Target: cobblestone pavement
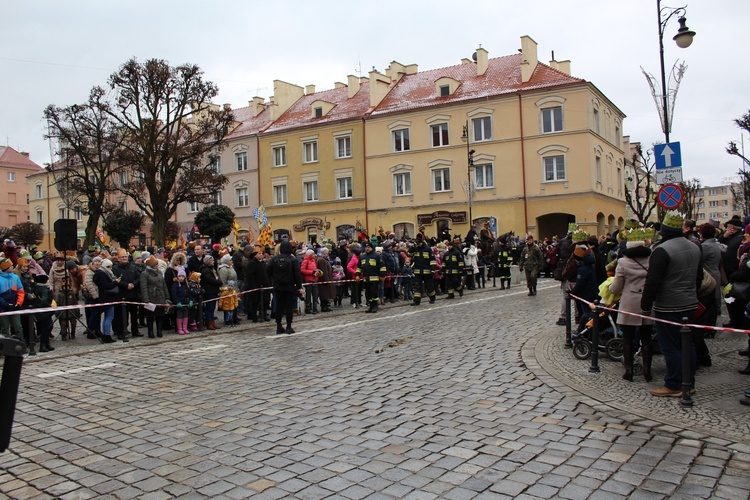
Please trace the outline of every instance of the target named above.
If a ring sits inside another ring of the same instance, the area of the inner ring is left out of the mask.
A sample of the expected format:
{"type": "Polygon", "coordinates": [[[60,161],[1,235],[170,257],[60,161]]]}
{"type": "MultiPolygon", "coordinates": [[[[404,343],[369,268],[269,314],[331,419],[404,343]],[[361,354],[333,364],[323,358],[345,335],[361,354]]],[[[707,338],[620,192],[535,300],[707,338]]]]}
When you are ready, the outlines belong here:
{"type": "MultiPolygon", "coordinates": [[[[563,327],[553,326],[559,310],[559,288],[550,280],[541,281],[538,297],[527,297],[523,287],[468,292],[464,298],[413,307],[387,306],[373,316],[350,308],[295,321],[296,335],[275,336],[272,324],[242,325],[209,334],[178,336],[170,332],[162,339],[136,339],[126,344],[97,345],[90,340],[55,341],[56,350],[25,362],[11,448],[0,456],[0,495],[11,498],[448,498],[748,498],[750,494],[750,441],[748,408],[736,403],[750,379],[735,373],[741,362],[735,351],[745,343],[741,335],[723,335],[709,342],[715,366],[699,372],[694,407],[684,410],[677,399],[653,399],[646,391],[659,383],[623,382],[616,364],[602,359],[600,374],[589,374],[587,365],[562,348],[563,327]]],[[[663,373],[662,359],[656,358],[655,379],[663,373]]]]}

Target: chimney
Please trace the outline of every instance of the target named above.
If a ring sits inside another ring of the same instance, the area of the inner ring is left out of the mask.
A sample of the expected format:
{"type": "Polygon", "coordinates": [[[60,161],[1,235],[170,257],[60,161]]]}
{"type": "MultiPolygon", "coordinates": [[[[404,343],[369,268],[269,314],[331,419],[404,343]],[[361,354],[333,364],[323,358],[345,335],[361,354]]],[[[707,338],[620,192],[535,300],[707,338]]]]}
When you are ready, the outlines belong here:
{"type": "Polygon", "coordinates": [[[564,60],[566,61],[562,61],[558,62],[557,69],[562,72],[569,76],[571,76],[571,61],[569,60],[564,60]]]}
{"type": "Polygon", "coordinates": [[[537,44],[533,39],[528,36],[522,36],[521,41],[522,49],[521,47],[522,57],[521,67],[522,75],[522,82],[525,83],[529,81],[535,69],[538,62],[537,55],[537,44]]]}
{"type": "Polygon", "coordinates": [[[352,98],[356,95],[360,88],[360,81],[358,77],[354,75],[347,75],[348,83],[348,98],[352,98]]]}
{"type": "Polygon", "coordinates": [[[341,82],[335,82],[334,84],[334,88],[337,89],[344,87],[347,85],[341,82]]]}
{"type": "Polygon", "coordinates": [[[226,103],[222,105],[224,106],[223,107],[224,111],[231,111],[231,105],[230,103],[226,103]]]}
{"type": "Polygon", "coordinates": [[[375,107],[382,101],[389,91],[391,82],[389,77],[378,72],[378,71],[374,69],[369,72],[370,88],[370,106],[375,107]]]}
{"type": "Polygon", "coordinates": [[[265,109],[264,102],[264,98],[260,97],[253,97],[252,101],[248,102],[253,111],[253,117],[257,116],[265,109]]]}
{"type": "Polygon", "coordinates": [[[463,65],[472,63],[473,61],[467,58],[462,58],[461,60],[461,64],[463,65]]]}
{"type": "Polygon", "coordinates": [[[311,84],[305,86],[305,95],[310,95],[315,93],[315,85],[311,84]]]}
{"type": "Polygon", "coordinates": [[[30,157],[30,153],[28,152],[21,151],[20,154],[25,157],[28,158],[30,157]]]}
{"type": "Polygon", "coordinates": [[[410,64],[405,67],[406,74],[408,75],[412,75],[417,73],[418,71],[418,65],[416,64],[410,64]]]}
{"type": "Polygon", "coordinates": [[[305,89],[297,85],[290,84],[280,80],[274,80],[274,97],[271,98],[271,120],[275,121],[297,101],[305,95],[305,89]]]}
{"type": "Polygon", "coordinates": [[[488,68],[488,51],[480,47],[476,50],[477,76],[481,76],[484,75],[488,68]]]}

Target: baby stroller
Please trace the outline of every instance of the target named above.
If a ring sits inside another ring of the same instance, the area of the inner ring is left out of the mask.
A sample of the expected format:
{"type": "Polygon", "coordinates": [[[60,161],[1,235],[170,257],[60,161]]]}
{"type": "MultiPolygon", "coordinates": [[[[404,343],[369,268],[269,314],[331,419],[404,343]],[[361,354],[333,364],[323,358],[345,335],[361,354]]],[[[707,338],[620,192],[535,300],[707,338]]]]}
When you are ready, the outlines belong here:
{"type": "MultiPolygon", "coordinates": [[[[600,313],[599,330],[599,343],[598,347],[600,351],[605,353],[610,360],[615,361],[621,361],[623,354],[622,332],[616,323],[616,314],[611,311],[604,310],[600,313]]],[[[593,314],[586,323],[584,328],[578,333],[573,332],[571,336],[571,341],[573,345],[573,353],[576,358],[581,360],[585,360],[590,358],[592,352],[593,344],[591,339],[593,330],[593,314]]]]}

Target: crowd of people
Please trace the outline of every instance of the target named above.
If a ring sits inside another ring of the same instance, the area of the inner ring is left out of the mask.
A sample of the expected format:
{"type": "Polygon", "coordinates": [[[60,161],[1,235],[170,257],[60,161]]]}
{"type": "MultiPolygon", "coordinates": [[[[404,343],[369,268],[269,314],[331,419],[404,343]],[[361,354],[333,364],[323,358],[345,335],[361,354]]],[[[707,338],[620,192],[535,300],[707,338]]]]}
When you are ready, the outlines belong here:
{"type": "MultiPolygon", "coordinates": [[[[377,313],[379,305],[405,300],[418,307],[424,299],[433,304],[441,294],[448,300],[485,286],[511,288],[511,266],[517,263],[524,274],[529,297],[537,294],[537,279],[544,274],[561,282],[562,298],[558,325],[564,325],[568,294],[576,297],[575,316],[581,330],[591,312],[586,303],[600,299],[619,304],[617,320],[623,336],[624,379],[633,381],[634,354],[641,352],[645,380],[651,381],[651,359],[656,348],[664,355],[668,369],[663,388],[651,390],[656,397],[681,395],[682,364],[679,328],[659,320],[714,326],[721,313],[724,294],[730,322],[722,326],[750,330],[750,219],[733,218],[722,225],[707,223],[699,227],[673,212],[661,224],[623,229],[598,237],[572,227],[565,237],[536,241],[531,234],[522,239],[511,232],[495,237],[486,224],[462,238],[446,229],[437,237],[427,237],[422,227],[415,238],[400,238],[379,228],[377,234],[325,245],[298,243],[285,239],[273,247],[242,242],[237,248],[215,244],[206,247],[195,242],[170,252],[163,249],[89,247],[86,251],[48,252],[20,248],[6,239],[0,259],[0,309],[28,313],[0,316],[0,334],[24,338],[32,354],[37,343],[41,353],[55,349],[50,342],[53,319],[59,320],[61,340],[76,337],[78,323],[82,323],[82,335],[108,343],[139,336],[161,337],[166,329],[184,335],[197,330],[217,330],[217,308],[225,326],[241,323],[243,316],[254,323],[276,320],[276,334],[292,334],[294,315],[326,313],[344,307],[345,298],[354,309],[367,305],[366,313],[377,313]],[[87,306],[81,319],[79,304],[87,306]]],[[[705,339],[715,336],[715,330],[694,329],[692,370],[712,364],[705,339]]],[[[750,374],[750,362],[739,373],[750,374]]],[[[746,357],[750,349],[743,349],[739,354],[746,357]]]]}
{"type": "MultiPolygon", "coordinates": [[[[622,331],[624,372],[622,378],[632,382],[634,373],[634,354],[641,352],[644,380],[652,381],[651,363],[654,352],[658,350],[665,358],[666,372],[663,386],[650,391],[654,397],[680,397],[687,386],[691,393],[695,393],[695,375],[698,368],[713,365],[706,339],[715,338],[718,319],[725,303],[730,321],[720,327],[750,331],[750,216],[744,221],[736,216],[722,225],[716,223],[706,223],[698,227],[677,212],[668,212],[660,224],[619,230],[600,238],[573,227],[566,236],[553,244],[556,248],[555,279],[561,282],[562,298],[558,325],[564,325],[568,295],[575,298],[577,327],[572,336],[578,335],[594,313],[589,306],[596,301],[615,309],[616,321],[622,331]],[[693,325],[689,350],[691,358],[687,372],[691,373],[690,380],[683,381],[681,325],[685,323],[693,325]]],[[[748,356],[750,349],[750,335],[747,347],[739,351],[739,356],[748,356]]],[[[746,392],[740,403],[750,406],[750,392],[746,392]]],[[[750,362],[738,372],[750,376],[750,362]]]]}

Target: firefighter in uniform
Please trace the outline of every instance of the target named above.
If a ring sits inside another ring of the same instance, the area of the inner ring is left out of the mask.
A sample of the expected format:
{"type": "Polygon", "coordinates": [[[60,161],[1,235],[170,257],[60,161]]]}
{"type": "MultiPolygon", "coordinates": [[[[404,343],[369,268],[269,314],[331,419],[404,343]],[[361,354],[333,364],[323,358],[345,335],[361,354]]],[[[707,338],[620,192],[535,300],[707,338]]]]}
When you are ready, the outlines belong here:
{"type": "Polygon", "coordinates": [[[463,296],[462,278],[464,271],[464,257],[460,250],[461,241],[460,237],[455,237],[452,242],[448,243],[449,250],[445,253],[443,258],[444,270],[447,287],[447,299],[454,299],[454,291],[458,291],[459,296],[463,296]]]}
{"type": "Polygon", "coordinates": [[[365,253],[361,255],[355,277],[356,281],[364,281],[365,294],[366,300],[369,304],[369,308],[364,312],[369,313],[373,313],[377,312],[380,299],[379,290],[381,281],[385,280],[386,270],[385,264],[382,261],[380,255],[374,251],[374,245],[369,239],[365,245],[365,253]]]}
{"type": "Polygon", "coordinates": [[[507,244],[507,236],[504,235],[499,238],[499,243],[495,254],[496,276],[500,279],[501,289],[506,289],[506,283],[508,290],[511,286],[511,267],[513,262],[513,258],[510,247],[507,244]]]}
{"type": "Polygon", "coordinates": [[[426,293],[429,297],[430,303],[434,303],[436,299],[436,295],[433,278],[436,267],[436,260],[433,253],[425,241],[423,233],[418,233],[417,238],[417,244],[413,249],[411,254],[412,266],[415,274],[413,303],[412,305],[416,306],[420,305],[422,295],[426,293]]]}

